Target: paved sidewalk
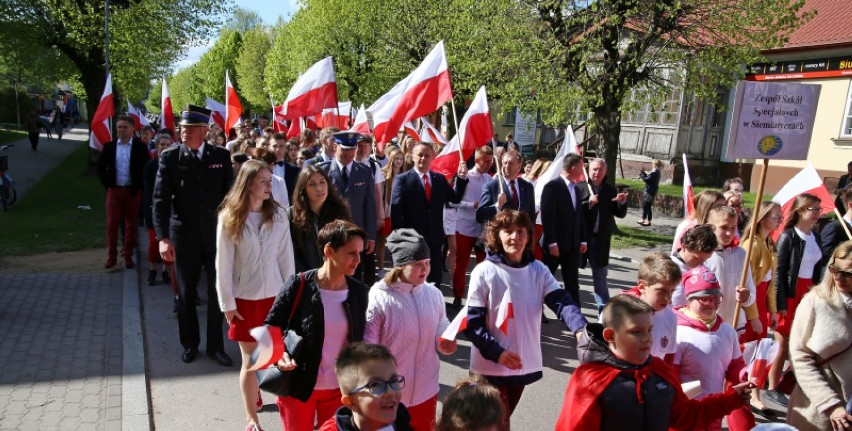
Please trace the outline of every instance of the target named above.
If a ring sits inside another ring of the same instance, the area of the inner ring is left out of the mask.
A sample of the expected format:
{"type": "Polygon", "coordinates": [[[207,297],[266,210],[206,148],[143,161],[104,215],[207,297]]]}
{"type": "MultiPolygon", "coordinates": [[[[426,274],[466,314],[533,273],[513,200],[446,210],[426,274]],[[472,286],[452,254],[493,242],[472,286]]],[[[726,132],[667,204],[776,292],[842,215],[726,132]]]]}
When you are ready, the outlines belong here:
{"type": "MultiPolygon", "coordinates": [[[[40,136],[38,151],[32,151],[27,137],[12,143],[16,145],[2,152],[9,157],[9,173],[15,181],[15,185],[19,200],[33,186],[44,176],[67,158],[70,153],[79,148],[82,142],[88,140],[88,128],[84,125],[65,130],[62,141],[57,140],[55,132],[52,139],[48,140],[43,132],[40,136]]],[[[86,166],[80,166],[81,172],[86,166]]]]}
{"type": "MultiPolygon", "coordinates": [[[[632,228],[669,236],[673,239],[677,225],[684,219],[669,216],[662,214],[654,214],[653,218],[652,225],[648,227],[641,226],[636,222],[641,221],[641,216],[642,212],[641,208],[629,208],[627,215],[624,219],[616,219],[617,224],[632,228]]],[[[611,256],[616,259],[633,261],[638,264],[646,255],[655,252],[663,252],[670,253],[672,244],[668,243],[650,247],[636,247],[625,249],[618,249],[611,250],[611,256]]]]}

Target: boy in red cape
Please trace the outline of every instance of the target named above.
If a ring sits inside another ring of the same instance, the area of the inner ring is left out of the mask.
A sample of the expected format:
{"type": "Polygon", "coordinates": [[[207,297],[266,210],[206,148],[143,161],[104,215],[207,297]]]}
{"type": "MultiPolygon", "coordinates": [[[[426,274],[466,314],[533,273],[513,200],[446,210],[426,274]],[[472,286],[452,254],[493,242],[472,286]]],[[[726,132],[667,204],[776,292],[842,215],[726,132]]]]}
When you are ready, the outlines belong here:
{"type": "Polygon", "coordinates": [[[576,369],[568,384],[561,412],[555,428],[557,431],[578,430],[622,430],[626,429],[657,430],[685,430],[700,429],[749,401],[749,382],[734,386],[722,393],[708,396],[701,400],[691,400],[683,393],[679,377],[663,360],[650,355],[653,308],[634,296],[619,295],[610,300],[604,310],[602,318],[603,325],[588,324],[586,331],[590,340],[586,354],[589,361],[576,369]]]}

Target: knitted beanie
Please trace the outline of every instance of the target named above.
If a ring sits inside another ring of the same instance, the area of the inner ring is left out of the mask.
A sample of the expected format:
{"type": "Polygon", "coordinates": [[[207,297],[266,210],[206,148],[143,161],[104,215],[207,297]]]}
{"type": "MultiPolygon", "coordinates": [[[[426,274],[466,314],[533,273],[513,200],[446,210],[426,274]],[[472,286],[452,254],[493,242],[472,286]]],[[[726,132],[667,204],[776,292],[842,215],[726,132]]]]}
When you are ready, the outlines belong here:
{"type": "Polygon", "coordinates": [[[398,267],[413,262],[430,258],[430,250],[424,238],[413,229],[407,228],[401,228],[393,231],[387,238],[386,244],[392,255],[394,266],[398,267]]]}

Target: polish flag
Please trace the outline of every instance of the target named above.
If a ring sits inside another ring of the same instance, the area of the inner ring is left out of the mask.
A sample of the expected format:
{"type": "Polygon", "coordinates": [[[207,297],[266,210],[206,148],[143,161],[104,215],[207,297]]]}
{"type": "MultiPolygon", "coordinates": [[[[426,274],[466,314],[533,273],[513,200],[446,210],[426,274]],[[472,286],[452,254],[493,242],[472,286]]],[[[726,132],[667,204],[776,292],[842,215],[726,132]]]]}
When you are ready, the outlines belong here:
{"type": "Polygon", "coordinates": [[[206,108],[211,110],[210,124],[215,123],[219,125],[226,134],[228,133],[228,129],[225,128],[225,118],[227,110],[223,104],[208,97],[206,97],[206,108]]]}
{"type": "Polygon", "coordinates": [[[514,318],[513,306],[509,290],[507,289],[502,298],[497,311],[496,322],[495,322],[498,328],[504,335],[508,335],[508,320],[514,318]]]}
{"type": "Polygon", "coordinates": [[[175,124],[174,113],[171,102],[169,90],[165,78],[163,76],[161,98],[161,102],[160,129],[168,129],[175,132],[175,124]]]}
{"type": "Polygon", "coordinates": [[[429,142],[443,145],[447,145],[448,141],[444,137],[425,117],[421,117],[421,122],[422,126],[420,132],[419,131],[420,140],[424,142],[429,142]]]}
{"type": "Polygon", "coordinates": [[[281,359],[285,350],[281,328],[276,326],[268,325],[252,328],[249,333],[254,337],[257,342],[257,346],[250,356],[248,371],[252,372],[267,368],[273,365],[281,359]]]}
{"type": "Polygon", "coordinates": [[[381,149],[393,138],[403,123],[438,110],[442,105],[453,97],[445,50],[443,41],[439,41],[418,67],[407,77],[398,83],[387,93],[378,100],[368,109],[373,117],[375,137],[381,149]]]}
{"type": "Polygon", "coordinates": [[[485,86],[481,86],[459,125],[459,132],[442,150],[432,163],[431,169],[450,177],[458,172],[460,162],[468,159],[473,155],[477,147],[484,145],[493,134],[492,125],[485,86]],[[459,149],[461,145],[463,160],[459,159],[459,149]]]}
{"type": "Polygon", "coordinates": [[[302,118],[297,118],[292,120],[286,134],[287,139],[290,139],[294,137],[300,137],[302,129],[302,118]]]}
{"type": "Polygon", "coordinates": [[[419,133],[417,131],[415,126],[413,122],[408,121],[403,124],[403,129],[408,136],[409,136],[416,141],[414,142],[420,142],[421,140],[419,133]]]}
{"type": "Polygon", "coordinates": [[[304,117],[304,127],[305,127],[311,130],[316,130],[321,128],[318,124],[318,119],[316,115],[312,115],[310,116],[304,117]]]}
{"type": "Polygon", "coordinates": [[[279,115],[279,110],[284,106],[280,105],[276,106],[272,97],[270,94],[270,102],[272,110],[272,121],[273,133],[284,132],[287,130],[285,120],[283,116],[279,115]]]}
{"type": "Polygon", "coordinates": [[[241,120],[241,114],[244,111],[236,91],[229,78],[229,73],[226,68],[226,80],[225,105],[226,109],[225,118],[225,125],[224,130],[226,134],[241,120]]]}
{"type": "Polygon", "coordinates": [[[694,203],[694,195],[687,161],[687,157],[685,153],[683,153],[684,176],[683,183],[684,218],[687,219],[695,212],[694,203]]]}
{"type": "Polygon", "coordinates": [[[777,239],[783,229],[783,223],[787,221],[788,217],[791,212],[793,204],[797,196],[804,193],[808,193],[817,196],[821,201],[821,215],[831,212],[835,209],[833,198],[826,188],[816,170],[812,164],[808,163],[809,164],[786,183],[778,193],[773,197],[772,201],[778,203],[782,208],[783,221],[779,229],[772,233],[773,239],[777,239]]]}
{"type": "Polygon", "coordinates": [[[467,328],[468,320],[468,307],[466,304],[459,312],[450,324],[441,335],[439,338],[448,341],[452,341],[456,339],[459,333],[463,331],[467,328]]]}
{"type": "Polygon", "coordinates": [[[146,117],[130,103],[129,99],[126,99],[127,104],[128,108],[127,113],[133,118],[135,122],[135,126],[134,130],[139,131],[143,126],[150,125],[146,117]]]}
{"type": "Polygon", "coordinates": [[[284,104],[284,113],[288,118],[303,117],[321,113],[324,108],[333,108],[337,106],[338,100],[336,82],[332,57],[326,57],[313,65],[299,77],[291,89],[284,104]]]}
{"type": "Polygon", "coordinates": [[[111,130],[109,122],[114,112],[114,100],[112,88],[111,74],[108,74],[104,91],[98,106],[92,118],[90,129],[90,137],[89,146],[96,150],[101,151],[105,143],[112,140],[111,130]]]}
{"type": "Polygon", "coordinates": [[[540,207],[541,196],[545,185],[552,180],[560,176],[562,169],[563,160],[566,155],[570,153],[579,154],[579,150],[574,133],[573,129],[570,125],[566,127],[564,139],[553,161],[546,171],[539,176],[535,183],[535,202],[536,208],[540,207]]]}
{"type": "Polygon", "coordinates": [[[360,110],[357,110],[357,114],[349,131],[354,132],[360,133],[364,135],[368,135],[370,133],[370,129],[367,116],[367,111],[362,103],[360,110]]]}
{"type": "Polygon", "coordinates": [[[748,365],[748,375],[750,379],[754,379],[754,382],[757,387],[763,387],[768,376],[770,366],[776,358],[780,345],[779,343],[770,338],[762,338],[762,339],[749,342],[744,345],[744,351],[743,356],[748,365]]]}
{"type": "Polygon", "coordinates": [[[335,127],[344,130],[348,129],[351,117],[350,116],[352,103],[349,101],[339,102],[337,108],[324,108],[317,124],[322,128],[327,127],[335,127]]]}

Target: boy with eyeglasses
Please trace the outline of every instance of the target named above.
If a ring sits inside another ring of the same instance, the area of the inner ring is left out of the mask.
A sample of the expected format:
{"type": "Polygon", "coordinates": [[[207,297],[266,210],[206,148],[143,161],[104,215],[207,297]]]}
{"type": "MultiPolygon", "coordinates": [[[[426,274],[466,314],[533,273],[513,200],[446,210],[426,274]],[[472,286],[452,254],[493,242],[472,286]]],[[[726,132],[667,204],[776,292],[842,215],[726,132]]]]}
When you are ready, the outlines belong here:
{"type": "Polygon", "coordinates": [[[341,350],[336,361],[335,370],[342,396],[341,400],[343,407],[339,408],[334,416],[326,421],[318,430],[322,431],[372,431],[411,430],[409,413],[400,401],[401,391],[405,384],[405,377],[396,374],[396,361],[388,349],[381,345],[356,342],[349,344],[341,350]]]}
{"type": "MultiPolygon", "coordinates": [[[[742,356],[736,331],[716,312],[723,300],[722,289],[714,273],[705,267],[699,267],[684,273],[682,281],[688,304],[676,309],[678,321],[677,332],[677,345],[674,361],[674,367],[682,382],[699,381],[702,390],[697,398],[701,399],[711,394],[722,393],[725,389],[725,382],[736,384],[746,381],[747,369],[742,356]]],[[[751,429],[754,425],[754,416],[742,415],[732,422],[730,415],[728,421],[730,430],[751,429]]],[[[708,430],[721,430],[721,419],[706,428],[708,430]]]]}

